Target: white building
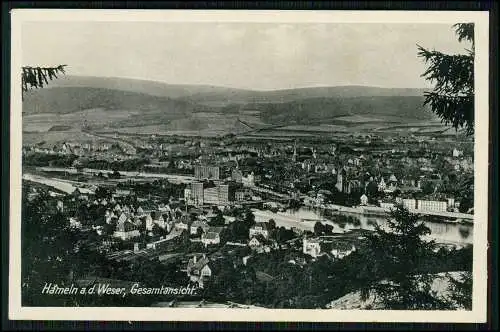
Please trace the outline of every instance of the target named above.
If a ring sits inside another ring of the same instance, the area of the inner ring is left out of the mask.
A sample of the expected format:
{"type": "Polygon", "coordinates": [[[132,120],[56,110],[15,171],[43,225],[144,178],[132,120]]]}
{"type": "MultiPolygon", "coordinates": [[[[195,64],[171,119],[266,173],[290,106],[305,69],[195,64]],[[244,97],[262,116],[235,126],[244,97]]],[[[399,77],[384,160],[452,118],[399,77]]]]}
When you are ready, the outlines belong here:
{"type": "Polygon", "coordinates": [[[184,191],[184,198],[186,203],[190,205],[194,205],[193,204],[192,192],[190,188],[185,188],[184,191]]]}
{"type": "Polygon", "coordinates": [[[384,210],[389,210],[394,208],[394,203],[390,202],[386,202],[380,201],[379,203],[381,208],[386,209],[384,210]]]}
{"type": "Polygon", "coordinates": [[[321,248],[319,239],[311,239],[303,238],[303,253],[309,255],[313,257],[317,257],[321,252],[321,248]]]}
{"type": "Polygon", "coordinates": [[[381,178],[381,180],[379,184],[378,185],[378,190],[381,191],[385,191],[386,189],[386,184],[383,178],[381,178]]]}
{"type": "Polygon", "coordinates": [[[341,243],[336,243],[338,244],[333,244],[333,249],[332,247],[331,253],[335,258],[340,259],[341,259],[349,255],[355,251],[356,249],[354,245],[352,245],[341,243]]]}
{"type": "Polygon", "coordinates": [[[454,148],[452,153],[453,157],[456,157],[457,158],[463,155],[463,151],[459,150],[455,148],[454,148]]]}
{"type": "Polygon", "coordinates": [[[136,211],[136,214],[139,216],[144,216],[145,214],[143,208],[139,206],[136,211]]]}
{"type": "Polygon", "coordinates": [[[81,224],[79,220],[78,219],[74,217],[70,217],[69,220],[70,227],[77,228],[81,228],[81,224]]]}
{"type": "Polygon", "coordinates": [[[252,237],[248,244],[250,248],[256,248],[260,246],[261,244],[259,240],[255,237],[252,237]]]}
{"type": "Polygon", "coordinates": [[[412,210],[416,208],[416,200],[414,199],[403,199],[402,202],[403,206],[410,210],[412,210]]]}
{"type": "Polygon", "coordinates": [[[455,199],[453,198],[449,198],[447,199],[448,205],[448,207],[453,208],[455,207],[455,199]]]}
{"type": "Polygon", "coordinates": [[[245,177],[242,177],[242,182],[244,186],[252,187],[255,186],[255,177],[253,172],[250,173],[250,174],[245,177]]]}
{"type": "Polygon", "coordinates": [[[360,204],[363,205],[367,205],[368,203],[368,198],[364,193],[360,198],[360,204]]]}
{"type": "Polygon", "coordinates": [[[222,232],[223,228],[224,227],[210,227],[207,231],[206,233],[202,234],[201,241],[205,246],[219,244],[220,242],[220,233],[222,232]]]}
{"type": "Polygon", "coordinates": [[[205,255],[199,258],[196,255],[188,261],[187,269],[186,270],[191,282],[196,282],[200,288],[204,288],[204,283],[211,277],[212,271],[209,265],[210,261],[205,255]]]}
{"type": "Polygon", "coordinates": [[[427,211],[433,211],[440,212],[447,211],[448,206],[448,202],[446,201],[423,200],[418,200],[417,204],[417,208],[418,210],[427,211]]]}
{"type": "Polygon", "coordinates": [[[149,215],[148,214],[145,218],[146,230],[148,231],[152,231],[153,227],[153,220],[151,216],[149,215]]]}
{"type": "Polygon", "coordinates": [[[269,236],[268,224],[267,223],[259,222],[260,223],[256,223],[253,227],[250,228],[249,233],[249,238],[251,238],[260,234],[261,235],[265,238],[268,238],[269,236]]]}
{"type": "Polygon", "coordinates": [[[202,229],[203,232],[205,232],[210,228],[206,222],[199,220],[197,220],[193,222],[190,227],[190,234],[195,235],[197,234],[198,230],[198,229],[202,229]]]}
{"type": "Polygon", "coordinates": [[[127,221],[123,223],[118,223],[116,231],[114,233],[114,237],[117,237],[122,239],[123,240],[127,240],[135,237],[140,236],[140,233],[135,226],[135,225],[128,221],[127,221]]]}
{"type": "Polygon", "coordinates": [[[116,217],[116,216],[113,211],[112,213],[109,209],[105,211],[105,220],[108,225],[114,217],[115,219],[116,217]]]}

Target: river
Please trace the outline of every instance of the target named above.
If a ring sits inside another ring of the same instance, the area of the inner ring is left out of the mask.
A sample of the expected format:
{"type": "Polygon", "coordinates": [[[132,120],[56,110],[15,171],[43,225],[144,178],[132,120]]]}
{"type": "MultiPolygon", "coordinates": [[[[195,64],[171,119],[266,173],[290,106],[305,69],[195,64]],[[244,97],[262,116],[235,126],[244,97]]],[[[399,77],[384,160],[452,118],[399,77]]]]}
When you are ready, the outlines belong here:
{"type": "MultiPolygon", "coordinates": [[[[278,227],[283,227],[288,228],[295,227],[303,230],[314,231],[314,224],[318,221],[332,226],[335,233],[342,233],[354,229],[374,230],[374,227],[377,222],[381,227],[386,227],[387,223],[386,218],[379,216],[369,216],[355,213],[339,212],[333,212],[331,216],[327,217],[317,208],[302,207],[296,210],[290,210],[274,213],[270,211],[266,210],[253,209],[254,214],[257,222],[266,222],[270,219],[274,219],[278,227]],[[360,222],[347,223],[340,221],[338,215],[349,216],[355,218],[360,222]]],[[[473,243],[473,224],[463,224],[441,221],[443,222],[425,221],[425,225],[430,229],[431,233],[426,239],[432,239],[440,243],[446,244],[465,245],[473,243]]]]}
{"type": "MultiPolygon", "coordinates": [[[[375,223],[379,223],[383,227],[387,224],[385,218],[380,216],[349,212],[332,212],[330,217],[325,216],[321,209],[310,207],[302,207],[297,210],[288,210],[284,212],[275,213],[265,210],[253,209],[257,222],[266,222],[273,218],[278,226],[288,228],[296,227],[303,230],[313,231],[315,222],[320,221],[333,227],[333,232],[340,233],[353,229],[357,229],[374,230],[375,223]],[[341,222],[336,215],[350,216],[356,218],[360,221],[356,223],[349,223],[341,222]]],[[[425,224],[431,230],[431,234],[426,238],[436,240],[437,242],[464,245],[473,243],[473,225],[448,222],[444,221],[426,221],[425,224]]],[[[119,172],[126,177],[159,178],[165,178],[172,182],[179,183],[188,183],[192,181],[194,177],[181,175],[134,172],[119,172]]],[[[72,192],[76,187],[76,182],[72,181],[65,181],[57,179],[49,179],[39,176],[28,174],[24,174],[22,177],[47,184],[67,192],[72,192]]],[[[45,171],[68,171],[77,172],[73,169],[67,168],[39,167],[38,170],[45,171]]],[[[84,173],[112,172],[108,171],[90,169],[85,169],[84,173]]],[[[79,188],[86,192],[91,190],[79,188]]]]}

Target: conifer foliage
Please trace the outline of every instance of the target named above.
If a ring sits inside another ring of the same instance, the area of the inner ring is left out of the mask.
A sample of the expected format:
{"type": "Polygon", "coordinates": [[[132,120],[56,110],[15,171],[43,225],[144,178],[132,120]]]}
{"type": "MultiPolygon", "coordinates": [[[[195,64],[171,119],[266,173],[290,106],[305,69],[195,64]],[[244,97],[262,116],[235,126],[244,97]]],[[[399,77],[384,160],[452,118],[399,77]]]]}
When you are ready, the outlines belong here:
{"type": "Polygon", "coordinates": [[[418,215],[411,213],[405,206],[399,205],[390,214],[385,226],[375,225],[375,233],[367,235],[370,243],[367,262],[370,262],[368,283],[361,289],[362,300],[366,300],[372,294],[379,298],[385,308],[393,310],[441,310],[446,309],[446,302],[439,298],[435,292],[431,290],[433,275],[421,272],[420,263],[432,255],[433,251],[436,247],[436,242],[425,240],[424,237],[430,234],[430,230],[420,219],[418,215]]]}
{"type": "Polygon", "coordinates": [[[38,88],[42,88],[48,84],[52,80],[56,78],[61,74],[65,74],[65,69],[66,65],[61,65],[54,67],[36,67],[26,66],[22,68],[22,92],[23,94],[29,90],[38,88]]]}
{"type": "Polygon", "coordinates": [[[464,128],[467,135],[472,135],[474,131],[474,23],[460,23],[453,26],[458,37],[459,42],[466,41],[471,43],[471,49],[466,49],[464,54],[447,54],[434,50],[430,51],[418,45],[418,56],[423,59],[428,66],[427,70],[420,76],[435,84],[433,91],[425,92],[425,100],[424,105],[429,105],[432,111],[437,114],[446,125],[450,124],[456,129],[464,128]]]}

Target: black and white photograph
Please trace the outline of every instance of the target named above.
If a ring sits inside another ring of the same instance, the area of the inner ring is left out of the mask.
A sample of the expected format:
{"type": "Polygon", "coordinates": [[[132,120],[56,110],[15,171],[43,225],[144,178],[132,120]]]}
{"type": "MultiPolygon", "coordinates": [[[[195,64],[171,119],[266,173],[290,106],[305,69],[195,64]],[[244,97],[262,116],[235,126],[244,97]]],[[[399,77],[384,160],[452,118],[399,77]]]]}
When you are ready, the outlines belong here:
{"type": "Polygon", "coordinates": [[[340,13],[332,12],[237,12],[170,11],[16,10],[12,11],[12,101],[11,115],[10,316],[25,319],[226,320],[387,321],[432,321],[481,322],[486,321],[488,221],[488,13],[474,12],[340,13]]]}

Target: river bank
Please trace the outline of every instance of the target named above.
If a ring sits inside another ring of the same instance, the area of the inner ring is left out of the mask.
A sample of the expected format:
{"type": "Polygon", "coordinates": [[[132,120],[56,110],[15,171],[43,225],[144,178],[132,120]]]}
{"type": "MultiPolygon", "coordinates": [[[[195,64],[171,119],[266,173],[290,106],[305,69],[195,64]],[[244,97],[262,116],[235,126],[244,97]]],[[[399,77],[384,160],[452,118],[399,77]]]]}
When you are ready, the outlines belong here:
{"type": "MultiPolygon", "coordinates": [[[[315,223],[318,222],[332,226],[332,233],[345,233],[355,229],[361,229],[374,231],[377,224],[385,228],[387,224],[387,212],[383,215],[365,215],[358,212],[333,211],[326,215],[322,209],[306,207],[302,207],[294,210],[290,209],[283,212],[273,212],[266,210],[256,209],[252,209],[256,222],[267,222],[272,218],[278,227],[284,227],[288,229],[295,228],[305,231],[313,232],[315,223]]],[[[424,221],[425,225],[430,229],[431,233],[426,238],[430,240],[434,240],[441,243],[448,244],[465,245],[473,243],[473,224],[466,224],[430,221],[424,221]]]]}

